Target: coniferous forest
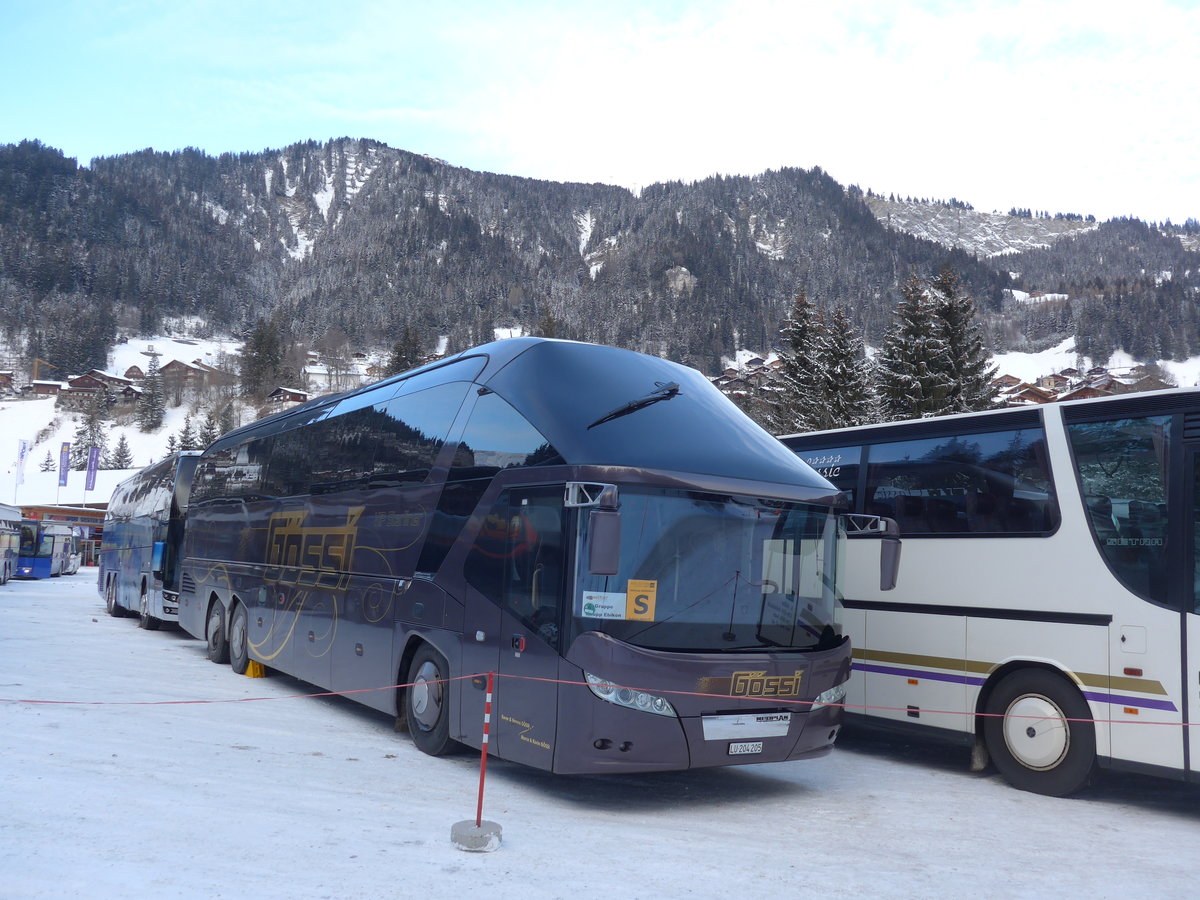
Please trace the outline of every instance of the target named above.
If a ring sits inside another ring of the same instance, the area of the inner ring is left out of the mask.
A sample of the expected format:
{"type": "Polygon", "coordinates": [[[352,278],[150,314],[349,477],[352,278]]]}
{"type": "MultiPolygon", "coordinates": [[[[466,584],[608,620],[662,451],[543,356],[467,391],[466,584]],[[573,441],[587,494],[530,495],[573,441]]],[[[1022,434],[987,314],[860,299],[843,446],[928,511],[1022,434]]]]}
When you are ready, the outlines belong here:
{"type": "Polygon", "coordinates": [[[878,218],[861,189],[840,185],[819,169],[785,169],[752,176],[654,184],[637,195],[621,187],[561,183],[475,172],[368,140],[343,139],[255,153],[211,155],[192,149],[167,153],[150,150],[94,160],[89,168],[34,140],[0,147],[0,323],[5,343],[25,361],[46,360],[64,375],[102,366],[117,335],[152,334],[167,317],[194,316],[211,329],[250,337],[267,324],[283,343],[315,346],[334,333],[365,347],[430,351],[439,336],[448,336],[450,351],[489,340],[496,326],[610,344],[667,356],[713,374],[736,348],[777,349],[797,292],[859,337],[879,347],[905,297],[905,284],[949,268],[957,290],[973,298],[984,344],[991,350],[1038,349],[1075,335],[1079,351],[1102,361],[1118,346],[1145,360],[1200,354],[1200,255],[1191,250],[1196,224],[1069,221],[1080,229],[1025,251],[986,255],[915,236],[878,218]]]}

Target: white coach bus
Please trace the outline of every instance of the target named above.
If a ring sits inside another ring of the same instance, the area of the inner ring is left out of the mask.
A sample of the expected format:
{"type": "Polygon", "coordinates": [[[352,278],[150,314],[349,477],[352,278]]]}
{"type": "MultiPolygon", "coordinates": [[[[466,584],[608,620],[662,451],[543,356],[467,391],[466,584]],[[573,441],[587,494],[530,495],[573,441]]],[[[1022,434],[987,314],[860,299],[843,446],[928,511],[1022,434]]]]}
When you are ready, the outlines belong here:
{"type": "Polygon", "coordinates": [[[852,498],[851,510],[895,518],[904,539],[904,570],[896,590],[884,595],[866,574],[872,546],[851,539],[847,548],[844,625],[852,639],[855,675],[848,684],[847,711],[884,726],[914,726],[973,746],[972,766],[981,770],[989,759],[1009,782],[1022,789],[1061,797],[1088,785],[1096,766],[1200,781],[1200,575],[1196,516],[1200,494],[1200,389],[1183,389],[786,436],[782,441],[852,498]]]}

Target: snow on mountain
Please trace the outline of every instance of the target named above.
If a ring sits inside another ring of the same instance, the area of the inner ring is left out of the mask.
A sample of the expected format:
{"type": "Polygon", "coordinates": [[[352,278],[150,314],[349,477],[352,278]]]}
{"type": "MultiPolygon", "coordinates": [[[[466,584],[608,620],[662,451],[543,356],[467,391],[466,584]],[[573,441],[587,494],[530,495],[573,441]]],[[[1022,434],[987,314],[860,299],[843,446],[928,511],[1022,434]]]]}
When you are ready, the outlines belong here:
{"type": "Polygon", "coordinates": [[[866,203],[878,220],[888,227],[949,246],[960,248],[982,258],[996,257],[1049,246],[1061,238],[1097,229],[1098,222],[1078,219],[1057,219],[1010,215],[997,212],[982,212],[959,205],[906,200],[891,200],[878,196],[866,197],[866,203]]]}

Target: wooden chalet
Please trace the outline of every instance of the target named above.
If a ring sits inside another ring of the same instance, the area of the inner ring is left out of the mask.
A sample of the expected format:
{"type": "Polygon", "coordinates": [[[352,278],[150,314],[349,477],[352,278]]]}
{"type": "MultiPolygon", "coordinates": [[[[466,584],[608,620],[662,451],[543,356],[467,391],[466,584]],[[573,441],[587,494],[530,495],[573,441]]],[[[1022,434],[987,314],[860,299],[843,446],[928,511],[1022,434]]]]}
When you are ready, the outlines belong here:
{"type": "Polygon", "coordinates": [[[1019,384],[1002,393],[1001,398],[1006,406],[1019,406],[1049,403],[1055,401],[1056,397],[1055,392],[1021,381],[1019,384]]]}
{"type": "Polygon", "coordinates": [[[268,401],[274,403],[297,402],[306,402],[309,398],[309,392],[302,390],[284,387],[281,386],[272,391],[267,398],[268,401]]]}
{"type": "Polygon", "coordinates": [[[1111,391],[1098,387],[1091,383],[1087,383],[1059,395],[1058,400],[1061,402],[1083,399],[1092,399],[1100,397],[1111,396],[1111,391]]]}

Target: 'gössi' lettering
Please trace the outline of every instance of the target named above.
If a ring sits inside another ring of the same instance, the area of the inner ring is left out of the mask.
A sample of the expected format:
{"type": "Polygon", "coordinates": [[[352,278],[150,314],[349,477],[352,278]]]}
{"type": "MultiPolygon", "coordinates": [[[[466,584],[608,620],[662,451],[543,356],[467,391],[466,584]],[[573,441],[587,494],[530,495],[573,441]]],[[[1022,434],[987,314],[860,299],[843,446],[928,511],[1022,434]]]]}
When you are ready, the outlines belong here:
{"type": "Polygon", "coordinates": [[[734,672],[731,677],[730,696],[777,697],[799,696],[803,675],[803,670],[797,670],[791,675],[781,675],[767,676],[765,671],[734,672]]]}

